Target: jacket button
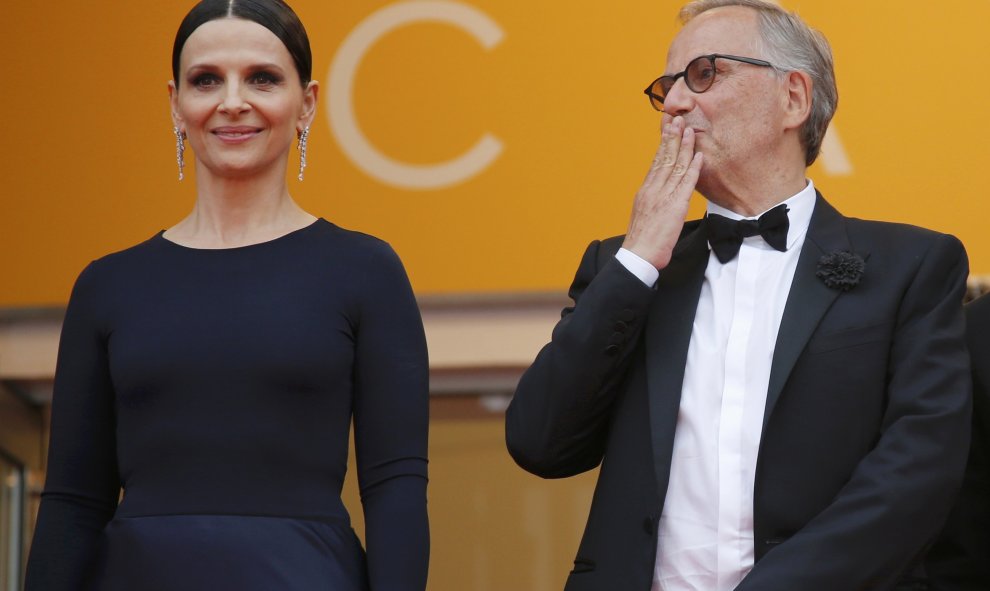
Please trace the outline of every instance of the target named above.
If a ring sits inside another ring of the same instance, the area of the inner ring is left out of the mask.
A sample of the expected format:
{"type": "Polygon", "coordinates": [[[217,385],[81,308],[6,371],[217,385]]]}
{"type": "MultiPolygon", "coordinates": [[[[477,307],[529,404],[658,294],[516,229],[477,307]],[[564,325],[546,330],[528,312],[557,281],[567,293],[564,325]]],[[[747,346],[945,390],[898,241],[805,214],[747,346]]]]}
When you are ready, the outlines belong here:
{"type": "Polygon", "coordinates": [[[619,320],[614,324],[613,328],[617,333],[621,333],[625,331],[628,327],[627,323],[621,320],[619,320]]]}
{"type": "Polygon", "coordinates": [[[610,344],[605,347],[605,353],[609,355],[615,355],[619,350],[619,345],[612,343],[614,344],[610,344]]]}
{"type": "Polygon", "coordinates": [[[652,518],[648,517],[643,520],[643,524],[644,530],[646,534],[651,535],[654,533],[654,523],[652,518]]]}

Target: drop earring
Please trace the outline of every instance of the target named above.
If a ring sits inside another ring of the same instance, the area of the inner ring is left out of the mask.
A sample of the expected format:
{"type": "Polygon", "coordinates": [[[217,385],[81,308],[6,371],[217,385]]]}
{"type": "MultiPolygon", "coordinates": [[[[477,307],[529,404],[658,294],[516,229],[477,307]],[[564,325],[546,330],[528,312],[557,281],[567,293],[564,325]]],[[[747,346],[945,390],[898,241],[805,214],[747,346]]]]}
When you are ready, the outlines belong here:
{"type": "Polygon", "coordinates": [[[184,132],[180,131],[178,127],[174,127],[173,129],[176,139],[176,157],[178,168],[178,178],[181,182],[184,178],[184,149],[185,151],[184,140],[185,136],[184,132]]]}
{"type": "Polygon", "coordinates": [[[300,154],[300,158],[298,178],[299,181],[303,181],[304,175],[304,170],[307,165],[307,143],[309,132],[309,126],[307,126],[298,133],[298,149],[300,154]]]}

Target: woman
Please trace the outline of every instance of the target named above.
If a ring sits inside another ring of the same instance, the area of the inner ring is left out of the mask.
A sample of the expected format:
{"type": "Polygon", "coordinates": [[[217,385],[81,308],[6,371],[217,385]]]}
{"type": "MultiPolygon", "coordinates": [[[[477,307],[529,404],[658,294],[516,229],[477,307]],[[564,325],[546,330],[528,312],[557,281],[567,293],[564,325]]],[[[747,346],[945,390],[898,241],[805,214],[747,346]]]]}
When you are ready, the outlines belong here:
{"type": "Polygon", "coordinates": [[[27,574],[27,591],[127,590],[342,590],[425,589],[429,548],[426,507],[427,371],[425,340],[415,301],[400,261],[386,243],[312,217],[292,201],[285,181],[289,150],[298,137],[304,163],[306,135],[317,105],[318,85],[312,79],[308,38],[295,13],[280,0],[203,0],[185,17],[176,37],[169,90],[182,170],[184,138],[195,153],[197,200],[191,214],[175,226],[134,247],[92,262],[79,277],[67,309],[56,374],[49,467],[27,574]],[[352,414],[360,485],[366,524],[366,559],[340,500],[352,414]]]}

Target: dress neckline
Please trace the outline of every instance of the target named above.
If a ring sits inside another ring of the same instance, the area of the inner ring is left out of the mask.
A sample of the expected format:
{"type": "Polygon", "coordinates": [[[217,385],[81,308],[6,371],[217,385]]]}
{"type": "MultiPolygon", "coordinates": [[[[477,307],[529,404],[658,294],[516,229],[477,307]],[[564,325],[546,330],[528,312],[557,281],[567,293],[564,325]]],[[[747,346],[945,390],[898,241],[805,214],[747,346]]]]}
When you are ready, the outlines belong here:
{"type": "Polygon", "coordinates": [[[196,252],[223,252],[240,251],[273,245],[288,241],[296,237],[306,233],[317,226],[328,222],[323,218],[319,216],[316,220],[302,227],[269,240],[235,247],[217,248],[205,248],[188,246],[180,244],[164,237],[164,229],[159,231],[153,238],[155,240],[177,249],[196,252]]]}

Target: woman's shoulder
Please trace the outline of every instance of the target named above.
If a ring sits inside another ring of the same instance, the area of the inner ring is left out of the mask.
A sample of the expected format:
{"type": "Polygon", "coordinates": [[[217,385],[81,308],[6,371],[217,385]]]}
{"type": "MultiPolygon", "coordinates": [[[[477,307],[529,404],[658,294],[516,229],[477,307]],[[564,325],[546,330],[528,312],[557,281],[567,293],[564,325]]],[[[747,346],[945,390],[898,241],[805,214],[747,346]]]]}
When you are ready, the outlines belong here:
{"type": "Polygon", "coordinates": [[[154,247],[153,237],[136,245],[101,256],[89,262],[79,274],[73,286],[70,301],[97,307],[104,308],[118,302],[120,297],[127,292],[142,279],[141,275],[156,266],[150,254],[154,247]]]}
{"type": "Polygon", "coordinates": [[[101,277],[112,276],[118,273],[125,272],[129,269],[139,269],[146,264],[153,258],[157,241],[160,240],[161,231],[150,238],[132,246],[103,255],[91,261],[83,270],[81,275],[101,277]]]}
{"type": "Polygon", "coordinates": [[[341,227],[321,217],[316,223],[319,226],[314,234],[324,241],[325,251],[335,257],[344,257],[355,261],[368,262],[379,261],[386,264],[401,264],[398,255],[391,245],[383,239],[367,233],[341,227]]]}
{"type": "Polygon", "coordinates": [[[319,218],[313,227],[317,230],[314,234],[328,241],[349,246],[357,250],[378,251],[391,251],[391,247],[385,240],[367,233],[342,227],[324,218],[319,218]]]}
{"type": "Polygon", "coordinates": [[[375,291],[408,286],[408,277],[404,266],[398,254],[387,241],[367,233],[343,228],[321,218],[318,223],[322,226],[319,233],[324,243],[313,249],[309,249],[308,255],[315,250],[321,253],[322,258],[316,263],[325,269],[332,270],[339,279],[339,274],[348,275],[350,287],[359,292],[375,291]]]}

